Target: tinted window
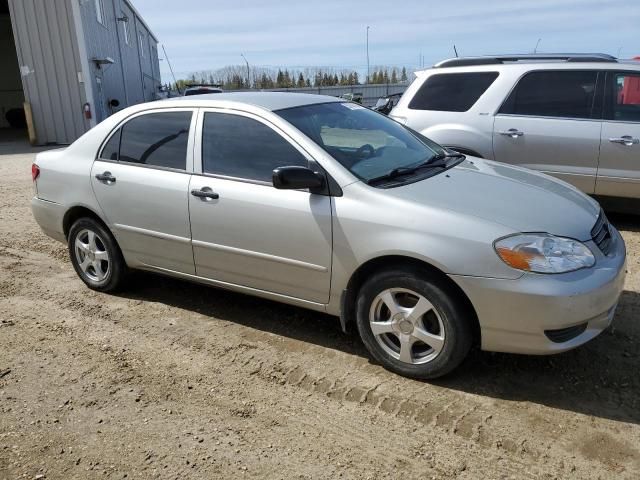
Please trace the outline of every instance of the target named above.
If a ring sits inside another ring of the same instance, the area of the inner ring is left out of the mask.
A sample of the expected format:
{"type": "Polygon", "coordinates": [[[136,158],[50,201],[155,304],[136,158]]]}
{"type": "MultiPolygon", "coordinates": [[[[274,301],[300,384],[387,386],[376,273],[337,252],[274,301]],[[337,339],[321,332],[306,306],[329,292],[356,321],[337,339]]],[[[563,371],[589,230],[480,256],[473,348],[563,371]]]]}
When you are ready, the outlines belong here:
{"type": "Polygon", "coordinates": [[[409,104],[409,109],[441,111],[462,112],[470,109],[495,80],[498,76],[498,72],[480,72],[476,73],[458,73],[433,75],[424,82],[409,104]]]}
{"type": "Polygon", "coordinates": [[[275,131],[258,121],[245,117],[229,114],[207,113],[204,118],[203,133],[203,166],[205,173],[217,174],[247,179],[271,182],[273,170],[278,167],[295,165],[308,166],[308,162],[294,147],[275,131]]]}
{"type": "Polygon", "coordinates": [[[597,71],[541,71],[529,73],[522,78],[501,109],[500,113],[536,116],[574,118],[591,118],[594,102],[597,75],[597,71]]]}
{"type": "Polygon", "coordinates": [[[640,122],[640,74],[617,74],[614,78],[613,89],[614,87],[613,98],[614,102],[613,111],[613,120],[636,122],[640,122]]]}
{"type": "Polygon", "coordinates": [[[192,114],[191,112],[164,112],[143,115],[132,119],[122,127],[119,161],[123,161],[184,170],[186,166],[186,162],[188,135],[192,114]]]}
{"type": "Polygon", "coordinates": [[[105,145],[101,153],[100,158],[110,160],[118,160],[120,143],[120,136],[121,130],[116,131],[105,145]]]}

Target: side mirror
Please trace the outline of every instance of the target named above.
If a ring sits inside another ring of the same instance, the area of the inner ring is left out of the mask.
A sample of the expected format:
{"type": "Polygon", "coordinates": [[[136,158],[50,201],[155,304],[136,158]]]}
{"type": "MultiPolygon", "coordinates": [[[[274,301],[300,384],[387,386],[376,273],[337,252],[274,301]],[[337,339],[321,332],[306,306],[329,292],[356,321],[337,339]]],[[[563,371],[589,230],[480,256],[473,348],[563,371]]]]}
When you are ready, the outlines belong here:
{"type": "Polygon", "coordinates": [[[325,180],[323,175],[308,168],[299,166],[284,166],[274,169],[272,178],[274,187],[278,189],[308,189],[313,190],[323,188],[325,180]]]}

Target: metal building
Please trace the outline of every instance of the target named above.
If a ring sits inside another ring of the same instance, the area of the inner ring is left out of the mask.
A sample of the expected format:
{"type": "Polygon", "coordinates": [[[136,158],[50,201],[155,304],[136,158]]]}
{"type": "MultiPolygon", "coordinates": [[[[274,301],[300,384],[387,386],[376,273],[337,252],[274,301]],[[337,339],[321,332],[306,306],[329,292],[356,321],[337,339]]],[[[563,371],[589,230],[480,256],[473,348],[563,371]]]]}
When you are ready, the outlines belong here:
{"type": "Polygon", "coordinates": [[[157,39],[129,0],[0,0],[0,112],[0,128],[18,128],[27,124],[33,144],[68,144],[115,111],[130,105],[158,98],[160,80],[157,39]]]}

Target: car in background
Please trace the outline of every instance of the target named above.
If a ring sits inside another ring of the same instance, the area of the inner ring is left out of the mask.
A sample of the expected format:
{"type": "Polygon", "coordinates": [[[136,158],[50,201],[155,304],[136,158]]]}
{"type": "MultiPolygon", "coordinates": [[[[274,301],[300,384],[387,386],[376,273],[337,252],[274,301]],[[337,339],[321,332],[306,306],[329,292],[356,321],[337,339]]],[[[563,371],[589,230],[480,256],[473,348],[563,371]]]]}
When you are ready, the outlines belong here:
{"type": "Polygon", "coordinates": [[[201,84],[199,85],[191,85],[186,88],[184,92],[184,96],[189,96],[209,94],[222,93],[223,91],[220,85],[211,84],[213,85],[205,84],[201,84]]]}
{"type": "Polygon", "coordinates": [[[363,93],[359,92],[355,92],[351,93],[346,93],[342,94],[339,98],[350,101],[360,104],[362,104],[364,98],[363,93]]]}
{"type": "Polygon", "coordinates": [[[376,103],[374,107],[372,107],[373,110],[383,114],[388,115],[395,106],[399,101],[403,93],[396,93],[392,94],[379,98],[376,103]]]}
{"type": "Polygon", "coordinates": [[[244,92],[172,99],[133,106],[110,116],[67,148],[37,154],[32,170],[35,192],[31,210],[45,234],[67,244],[71,262],[81,280],[91,289],[108,292],[123,288],[128,269],[138,269],[233,290],[339,316],[344,331],[356,328],[372,357],[388,369],[413,378],[436,378],[457,368],[475,343],[484,350],[545,355],[565,351],[593,339],[611,323],[625,279],[626,250],[622,237],[608,221],[597,202],[568,185],[538,172],[453,153],[394,121],[356,103],[326,96],[278,92],[244,92]]]}
{"type": "Polygon", "coordinates": [[[633,60],[624,61],[605,54],[540,54],[460,58],[446,60],[427,70],[416,73],[417,77],[389,116],[439,143],[463,153],[538,170],[561,179],[589,194],[614,197],[640,198],[640,62],[633,60]]]}

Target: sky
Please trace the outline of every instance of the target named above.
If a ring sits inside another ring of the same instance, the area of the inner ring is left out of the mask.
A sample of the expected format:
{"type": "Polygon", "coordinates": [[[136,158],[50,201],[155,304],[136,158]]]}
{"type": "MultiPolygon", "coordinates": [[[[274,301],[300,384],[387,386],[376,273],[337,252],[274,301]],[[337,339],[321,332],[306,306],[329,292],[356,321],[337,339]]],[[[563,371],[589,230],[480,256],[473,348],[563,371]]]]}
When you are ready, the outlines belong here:
{"type": "MultiPolygon", "coordinates": [[[[640,54],[640,0],[408,0],[403,1],[357,0],[280,1],[236,0],[232,1],[198,0],[131,0],[166,50],[177,78],[186,78],[190,73],[243,64],[242,53],[251,66],[300,68],[324,66],[357,70],[362,74],[367,69],[366,32],[369,25],[369,65],[404,66],[412,70],[430,66],[440,60],[454,56],[453,44],[463,56],[505,53],[531,53],[540,39],[537,52],[603,52],[627,58],[640,54]]],[[[161,71],[165,82],[171,81],[168,64],[160,47],[161,71]]]]}

